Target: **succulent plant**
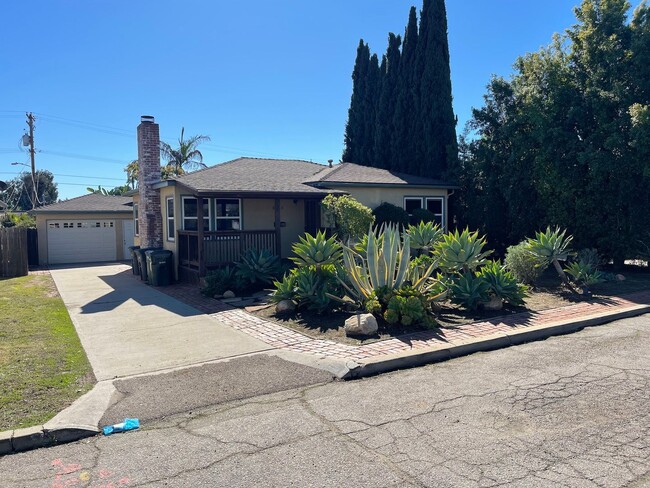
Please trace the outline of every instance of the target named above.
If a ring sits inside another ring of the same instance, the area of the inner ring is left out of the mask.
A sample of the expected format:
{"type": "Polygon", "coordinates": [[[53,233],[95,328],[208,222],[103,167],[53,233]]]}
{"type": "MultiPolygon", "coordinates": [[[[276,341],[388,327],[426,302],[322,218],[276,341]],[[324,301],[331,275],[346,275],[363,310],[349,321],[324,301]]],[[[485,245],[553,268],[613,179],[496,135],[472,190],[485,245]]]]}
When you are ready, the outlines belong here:
{"type": "Polygon", "coordinates": [[[513,305],[522,305],[528,293],[528,287],[518,283],[514,275],[508,271],[497,261],[490,261],[485,265],[476,273],[476,277],[484,280],[489,286],[488,294],[498,297],[513,305]]]}
{"type": "Polygon", "coordinates": [[[466,272],[459,276],[454,277],[451,282],[449,287],[451,296],[451,301],[465,307],[470,310],[475,310],[481,302],[486,301],[489,297],[490,285],[483,279],[470,272],[466,272]]]}
{"type": "Polygon", "coordinates": [[[606,281],[606,277],[605,274],[595,268],[592,263],[580,260],[571,263],[563,270],[571,276],[572,280],[584,289],[588,290],[590,286],[606,281]]]}
{"type": "Polygon", "coordinates": [[[410,247],[421,252],[426,255],[433,249],[436,243],[442,239],[443,233],[441,228],[439,225],[432,222],[421,222],[418,224],[409,226],[406,231],[410,238],[410,247]]]}
{"type": "Polygon", "coordinates": [[[340,263],[342,256],[342,251],[341,246],[337,241],[335,237],[326,238],[325,232],[319,232],[314,236],[308,233],[301,237],[299,237],[299,241],[293,244],[292,250],[295,256],[290,258],[297,266],[320,266],[330,264],[336,264],[340,263]]]}
{"type": "Polygon", "coordinates": [[[260,282],[272,284],[279,274],[281,270],[281,262],[279,257],[267,249],[260,250],[254,249],[249,249],[242,257],[240,262],[236,263],[237,269],[237,275],[244,280],[250,283],[260,282]]]}
{"type": "Polygon", "coordinates": [[[485,237],[479,237],[478,232],[471,232],[466,228],[461,234],[457,230],[443,235],[441,240],[434,245],[434,256],[438,259],[438,263],[441,269],[448,273],[466,273],[474,270],[485,262],[486,258],[491,254],[491,251],[483,252],[483,249],[486,244],[485,237]]]}
{"type": "Polygon", "coordinates": [[[296,297],[296,282],[295,273],[290,272],[285,274],[282,280],[274,281],[273,286],[274,284],[275,289],[273,293],[270,297],[271,301],[276,302],[276,303],[285,300],[294,300],[296,297]]]}
{"type": "Polygon", "coordinates": [[[566,286],[572,291],[576,291],[568,279],[559,262],[567,260],[570,256],[574,255],[570,247],[571,242],[573,238],[571,235],[566,236],[566,229],[561,231],[559,227],[552,229],[548,226],[545,232],[536,232],[535,238],[528,238],[528,252],[529,252],[547,266],[552,263],[556,271],[566,286]]]}

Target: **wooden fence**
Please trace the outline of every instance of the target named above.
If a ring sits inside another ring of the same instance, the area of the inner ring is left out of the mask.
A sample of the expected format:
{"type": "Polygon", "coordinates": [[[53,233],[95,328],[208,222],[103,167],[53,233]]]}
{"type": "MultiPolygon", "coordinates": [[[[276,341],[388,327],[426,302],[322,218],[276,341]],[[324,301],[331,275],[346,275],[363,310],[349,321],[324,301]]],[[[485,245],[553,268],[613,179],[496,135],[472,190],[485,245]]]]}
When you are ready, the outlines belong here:
{"type": "Polygon", "coordinates": [[[28,273],[28,229],[12,227],[13,228],[0,228],[0,277],[10,278],[21,276],[26,276],[28,273]]]}

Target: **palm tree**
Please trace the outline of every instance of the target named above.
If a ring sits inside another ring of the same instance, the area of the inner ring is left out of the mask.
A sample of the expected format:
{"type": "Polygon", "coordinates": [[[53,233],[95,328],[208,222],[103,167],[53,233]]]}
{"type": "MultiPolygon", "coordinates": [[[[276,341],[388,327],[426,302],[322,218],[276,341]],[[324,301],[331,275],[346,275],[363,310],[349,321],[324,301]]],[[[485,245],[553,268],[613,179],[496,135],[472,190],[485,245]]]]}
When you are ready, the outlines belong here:
{"type": "Polygon", "coordinates": [[[167,169],[171,175],[178,175],[182,174],[187,170],[192,170],[201,169],[207,167],[203,162],[203,154],[196,148],[200,143],[210,141],[210,137],[203,135],[195,135],[184,141],[184,127],[182,128],[177,148],[173,148],[168,144],[161,141],[161,156],[168,162],[167,169]]]}

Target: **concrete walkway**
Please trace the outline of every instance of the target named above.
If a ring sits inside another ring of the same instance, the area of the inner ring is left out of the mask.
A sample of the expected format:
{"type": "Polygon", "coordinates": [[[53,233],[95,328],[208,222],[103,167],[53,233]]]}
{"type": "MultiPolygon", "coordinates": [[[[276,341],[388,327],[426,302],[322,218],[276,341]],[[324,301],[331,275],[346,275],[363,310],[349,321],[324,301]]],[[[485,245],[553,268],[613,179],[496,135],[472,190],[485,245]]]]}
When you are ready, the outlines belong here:
{"type": "Polygon", "coordinates": [[[98,381],[171,369],[276,349],[262,341],[221,323],[217,318],[209,316],[143,283],[132,276],[130,266],[119,264],[82,267],[51,269],[51,274],[78,333],[98,381]]]}

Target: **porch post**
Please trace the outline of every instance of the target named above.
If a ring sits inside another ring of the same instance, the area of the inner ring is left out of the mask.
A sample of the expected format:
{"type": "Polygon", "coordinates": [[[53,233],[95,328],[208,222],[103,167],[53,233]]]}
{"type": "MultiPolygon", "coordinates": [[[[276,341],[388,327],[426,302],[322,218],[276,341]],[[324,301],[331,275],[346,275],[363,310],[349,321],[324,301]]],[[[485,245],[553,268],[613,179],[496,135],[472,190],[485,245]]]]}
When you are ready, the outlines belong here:
{"type": "Polygon", "coordinates": [[[198,246],[197,255],[199,263],[199,276],[202,277],[206,275],[206,269],[204,257],[204,222],[203,207],[202,202],[203,198],[197,195],[197,219],[198,241],[198,246]]]}
{"type": "Polygon", "coordinates": [[[281,256],[281,220],[280,199],[275,198],[275,221],[274,226],[275,224],[276,242],[276,254],[281,256]]]}

